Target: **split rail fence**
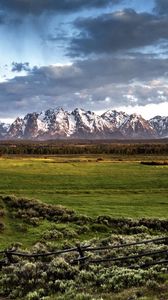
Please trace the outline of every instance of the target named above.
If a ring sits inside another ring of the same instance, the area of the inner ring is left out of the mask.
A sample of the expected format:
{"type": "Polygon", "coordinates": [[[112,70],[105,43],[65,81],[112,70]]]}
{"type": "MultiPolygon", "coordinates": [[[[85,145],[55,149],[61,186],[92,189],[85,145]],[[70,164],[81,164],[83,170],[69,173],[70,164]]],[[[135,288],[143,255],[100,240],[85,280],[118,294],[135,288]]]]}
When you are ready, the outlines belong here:
{"type": "Polygon", "coordinates": [[[76,244],[76,247],[68,249],[60,250],[44,253],[31,253],[17,252],[16,249],[9,249],[0,251],[0,255],[4,257],[0,261],[0,269],[2,267],[16,262],[14,258],[15,257],[32,258],[36,258],[52,256],[57,256],[62,255],[66,253],[72,253],[70,252],[78,253],[78,257],[73,259],[68,263],[73,264],[78,264],[82,268],[89,264],[97,264],[105,262],[124,262],[135,259],[138,264],[138,259],[144,257],[156,257],[164,255],[164,259],[154,260],[149,263],[139,264],[138,266],[134,264],[133,265],[129,265],[126,267],[133,268],[147,268],[154,265],[164,264],[162,265],[168,264],[168,237],[161,237],[161,238],[146,240],[137,242],[122,244],[113,245],[109,246],[91,247],[90,245],[86,246],[83,246],[79,244],[76,244]],[[153,243],[157,244],[162,243],[165,245],[165,249],[146,251],[140,251],[136,254],[128,254],[127,256],[109,257],[108,258],[104,257],[98,259],[90,257],[87,253],[92,252],[100,253],[105,250],[111,250],[130,247],[133,246],[137,246],[145,244],[149,244],[153,243]]]}

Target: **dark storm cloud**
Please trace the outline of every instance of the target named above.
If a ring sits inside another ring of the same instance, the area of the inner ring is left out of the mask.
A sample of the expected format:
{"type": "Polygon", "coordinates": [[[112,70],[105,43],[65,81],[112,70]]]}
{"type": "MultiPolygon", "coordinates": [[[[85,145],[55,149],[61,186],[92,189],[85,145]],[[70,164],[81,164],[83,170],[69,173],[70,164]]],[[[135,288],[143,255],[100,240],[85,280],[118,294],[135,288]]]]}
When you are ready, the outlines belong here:
{"type": "Polygon", "coordinates": [[[67,109],[71,109],[75,107],[83,107],[87,109],[91,109],[93,104],[93,110],[127,105],[136,98],[136,104],[145,105],[149,99],[152,99],[154,104],[163,101],[168,95],[168,90],[162,82],[163,79],[157,79],[163,77],[167,78],[168,63],[168,59],[151,59],[145,58],[125,59],[104,58],[97,60],[92,60],[80,61],[70,65],[60,67],[56,66],[51,66],[38,68],[34,68],[27,76],[15,78],[6,82],[0,83],[0,108],[1,116],[7,114],[15,115],[28,112],[33,110],[37,111],[46,109],[50,107],[62,106],[67,109]],[[157,94],[158,89],[165,94],[157,94]],[[148,85],[142,82],[154,82],[148,85]],[[158,87],[155,82],[160,82],[158,87]]]}
{"type": "Polygon", "coordinates": [[[154,9],[155,12],[161,14],[159,15],[164,15],[168,14],[168,1],[166,0],[156,0],[156,5],[154,9]]]}
{"type": "Polygon", "coordinates": [[[0,14],[0,25],[5,23],[5,16],[2,14],[0,14]]]}
{"type": "Polygon", "coordinates": [[[28,62],[22,63],[13,62],[12,64],[12,68],[11,71],[14,72],[29,71],[30,71],[30,67],[28,62]]]}
{"type": "Polygon", "coordinates": [[[49,11],[62,12],[67,13],[86,8],[98,8],[105,7],[111,4],[117,4],[122,2],[124,0],[1,0],[0,5],[1,8],[9,10],[22,14],[32,14],[36,15],[49,11]]]}
{"type": "Polygon", "coordinates": [[[75,25],[80,32],[78,37],[74,37],[71,42],[70,53],[73,57],[73,55],[89,54],[93,53],[97,54],[106,53],[110,53],[123,50],[127,50],[145,46],[152,45],[159,41],[168,39],[168,19],[147,13],[137,13],[131,9],[127,9],[127,10],[116,12],[109,14],[104,14],[95,18],[80,19],[76,20],[75,25]]]}

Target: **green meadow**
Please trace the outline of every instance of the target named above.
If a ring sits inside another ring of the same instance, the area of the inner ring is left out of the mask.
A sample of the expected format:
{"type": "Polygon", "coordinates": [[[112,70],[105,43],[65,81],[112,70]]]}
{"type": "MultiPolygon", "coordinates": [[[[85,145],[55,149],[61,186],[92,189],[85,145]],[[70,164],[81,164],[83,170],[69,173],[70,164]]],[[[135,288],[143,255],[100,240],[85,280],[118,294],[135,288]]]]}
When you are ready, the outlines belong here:
{"type": "MultiPolygon", "coordinates": [[[[0,157],[0,251],[11,247],[32,252],[49,252],[54,250],[75,247],[76,244],[98,246],[134,242],[167,236],[168,216],[168,165],[149,165],[141,164],[141,161],[167,161],[167,157],[117,156],[104,155],[100,157],[95,155],[89,156],[32,157],[0,157]]],[[[17,258],[16,262],[1,269],[0,274],[0,299],[17,299],[34,300],[38,299],[83,300],[101,299],[108,300],[126,300],[130,299],[149,300],[154,299],[159,300],[168,298],[168,288],[167,265],[160,265],[152,267],[147,270],[139,269],[129,269],[129,262],[117,265],[111,263],[95,265],[88,265],[80,270],[78,265],[73,266],[70,262],[75,253],[54,257],[31,260],[17,258]]],[[[114,256],[128,256],[146,251],[166,249],[167,241],[162,244],[156,243],[125,249],[93,254],[101,258],[101,255],[114,256]]],[[[156,257],[140,258],[139,265],[155,260],[167,259],[167,253],[156,257]]],[[[132,261],[136,266],[138,261],[132,261]]]]}
{"type": "Polygon", "coordinates": [[[122,161],[106,157],[102,160],[98,161],[93,157],[63,157],[61,158],[54,157],[50,158],[0,158],[0,195],[9,195],[22,196],[30,198],[37,199],[49,204],[59,204],[75,210],[80,213],[91,216],[108,215],[115,217],[125,217],[140,218],[145,217],[168,218],[168,166],[154,166],[142,165],[139,160],[126,160],[122,161]]]}

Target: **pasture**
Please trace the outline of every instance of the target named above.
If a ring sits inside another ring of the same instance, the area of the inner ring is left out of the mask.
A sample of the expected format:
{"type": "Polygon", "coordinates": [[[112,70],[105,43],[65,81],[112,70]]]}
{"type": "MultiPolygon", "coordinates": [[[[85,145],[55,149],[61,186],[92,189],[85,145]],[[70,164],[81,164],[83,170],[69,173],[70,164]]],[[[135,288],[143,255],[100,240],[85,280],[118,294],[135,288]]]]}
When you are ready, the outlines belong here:
{"type": "Polygon", "coordinates": [[[38,158],[0,158],[0,195],[9,195],[22,196],[37,199],[49,204],[59,204],[75,210],[80,213],[91,216],[108,215],[115,217],[123,217],[140,218],[144,217],[163,218],[168,218],[168,166],[150,166],[140,164],[139,160],[121,161],[108,156],[99,161],[94,157],[74,157],[76,156],[64,157],[38,158]]]}
{"type": "MultiPolygon", "coordinates": [[[[136,242],[163,237],[167,237],[168,215],[168,165],[153,165],[141,164],[140,161],[146,160],[150,161],[154,160],[167,161],[167,157],[150,157],[136,156],[127,157],[104,155],[100,157],[96,155],[84,156],[73,156],[29,157],[0,157],[0,250],[10,249],[11,246],[20,251],[41,252],[45,253],[60,249],[71,248],[78,244],[97,246],[110,246],[114,243],[120,244],[136,242]]],[[[167,264],[164,265],[163,260],[167,259],[167,239],[165,243],[153,243],[148,246],[144,245],[140,247],[134,246],[127,250],[110,250],[103,252],[107,257],[126,256],[131,258],[130,262],[135,265],[135,269],[129,266],[129,261],[121,263],[109,262],[96,265],[87,265],[81,269],[76,265],[70,264],[73,257],[69,254],[63,256],[30,260],[17,258],[15,263],[5,265],[0,272],[0,297],[15,299],[41,299],[46,295],[48,300],[55,299],[65,300],[72,299],[96,299],[113,300],[144,299],[149,300],[154,299],[159,300],[168,298],[168,289],[167,264]],[[137,262],[133,260],[132,256],[146,251],[147,257],[140,257],[138,270],[137,262]],[[165,252],[152,257],[151,250],[165,252]],[[143,269],[143,264],[151,264],[147,270],[143,269]],[[151,263],[161,260],[161,264],[156,266],[151,263]]],[[[96,251],[94,257],[103,258],[96,251]]],[[[2,262],[4,257],[1,252],[2,262]]]]}

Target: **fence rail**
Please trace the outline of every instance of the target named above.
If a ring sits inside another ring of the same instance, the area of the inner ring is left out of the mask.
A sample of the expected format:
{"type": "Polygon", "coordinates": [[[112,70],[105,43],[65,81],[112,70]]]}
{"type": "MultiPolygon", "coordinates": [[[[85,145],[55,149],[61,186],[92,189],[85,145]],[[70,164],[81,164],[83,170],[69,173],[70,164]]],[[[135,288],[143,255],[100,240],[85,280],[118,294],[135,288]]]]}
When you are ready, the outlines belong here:
{"type": "Polygon", "coordinates": [[[106,257],[98,259],[93,259],[85,255],[85,252],[93,252],[97,251],[110,250],[135,246],[152,243],[158,243],[163,242],[167,247],[168,243],[168,237],[162,237],[155,239],[145,240],[137,242],[121,244],[106,246],[94,247],[90,247],[90,245],[83,246],[79,244],[76,244],[76,247],[44,253],[35,253],[17,252],[16,249],[9,249],[0,251],[0,255],[4,257],[0,261],[0,267],[14,263],[15,263],[14,257],[37,258],[44,257],[61,255],[62,254],[74,252],[78,253],[79,257],[74,259],[69,262],[72,264],[78,264],[82,267],[89,264],[94,264],[106,262],[128,261],[132,259],[137,259],[143,257],[152,256],[150,257],[156,256],[160,254],[163,254],[167,256],[166,258],[158,261],[152,261],[154,262],[139,265],[138,267],[133,265],[127,267],[134,268],[144,268],[149,267],[153,265],[166,264],[168,263],[168,249],[157,250],[145,252],[139,252],[138,254],[132,255],[123,256],[115,257],[106,257]]]}
{"type": "MultiPolygon", "coordinates": [[[[132,259],[136,259],[138,258],[150,256],[154,256],[158,254],[168,254],[168,249],[164,250],[154,251],[141,253],[140,253],[136,255],[121,256],[119,257],[111,258],[95,259],[91,259],[90,258],[89,263],[96,263],[112,261],[114,262],[117,261],[124,261],[132,259]]],[[[82,259],[87,259],[90,257],[82,257],[84,258],[79,258],[72,261],[72,262],[76,262],[81,260],[82,259]]]]}

